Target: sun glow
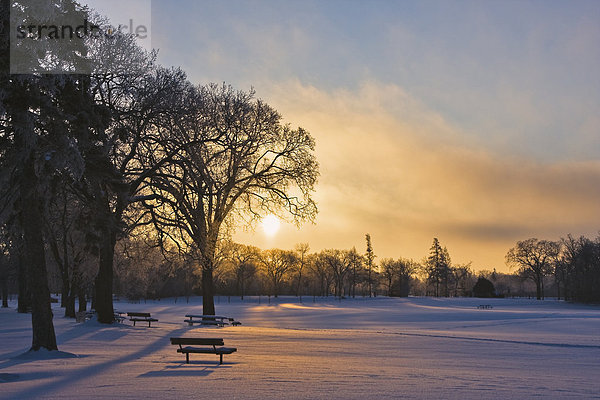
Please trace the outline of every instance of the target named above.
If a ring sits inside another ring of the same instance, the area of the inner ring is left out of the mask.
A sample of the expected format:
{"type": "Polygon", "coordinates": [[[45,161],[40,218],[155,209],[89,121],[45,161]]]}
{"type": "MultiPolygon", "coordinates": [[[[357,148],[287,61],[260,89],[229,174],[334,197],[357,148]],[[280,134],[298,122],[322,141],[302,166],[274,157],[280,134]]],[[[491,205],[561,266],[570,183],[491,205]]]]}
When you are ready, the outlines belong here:
{"type": "Polygon", "coordinates": [[[265,233],[268,237],[273,237],[278,231],[280,227],[280,223],[279,219],[275,216],[271,214],[270,214],[263,219],[262,223],[262,227],[265,233]]]}

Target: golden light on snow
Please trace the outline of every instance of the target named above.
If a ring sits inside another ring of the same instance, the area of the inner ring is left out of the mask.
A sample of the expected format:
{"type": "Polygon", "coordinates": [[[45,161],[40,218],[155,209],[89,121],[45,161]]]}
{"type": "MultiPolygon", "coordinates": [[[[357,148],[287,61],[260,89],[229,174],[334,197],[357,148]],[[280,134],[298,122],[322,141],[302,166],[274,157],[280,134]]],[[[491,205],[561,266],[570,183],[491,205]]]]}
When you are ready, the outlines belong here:
{"type": "Polygon", "coordinates": [[[263,219],[262,224],[263,229],[265,233],[268,237],[272,237],[279,231],[280,227],[280,223],[279,219],[275,216],[271,214],[270,214],[263,219]]]}

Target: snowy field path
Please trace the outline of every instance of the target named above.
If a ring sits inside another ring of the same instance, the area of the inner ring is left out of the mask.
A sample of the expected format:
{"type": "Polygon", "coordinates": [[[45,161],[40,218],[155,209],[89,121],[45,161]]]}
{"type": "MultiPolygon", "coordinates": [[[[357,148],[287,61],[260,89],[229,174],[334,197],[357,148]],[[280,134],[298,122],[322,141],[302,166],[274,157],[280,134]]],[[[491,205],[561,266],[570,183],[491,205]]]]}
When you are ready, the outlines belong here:
{"type": "Polygon", "coordinates": [[[56,309],[54,320],[61,352],[75,353],[76,358],[48,358],[24,359],[17,356],[27,350],[31,340],[30,316],[16,313],[14,304],[0,311],[0,398],[5,399],[292,399],[534,399],[600,399],[600,308],[549,301],[506,299],[480,300],[476,299],[388,298],[342,300],[305,298],[302,304],[295,298],[281,298],[267,305],[264,296],[259,304],[257,297],[244,301],[222,298],[216,306],[218,314],[235,317],[243,326],[219,328],[190,327],[182,321],[186,313],[201,313],[201,300],[193,297],[188,304],[180,298],[176,304],[173,299],[138,304],[116,303],[115,308],[121,311],[148,311],[160,321],[153,327],[131,326],[129,322],[106,327],[91,321],[82,324],[63,318],[61,309],[56,309]],[[218,356],[211,354],[191,354],[189,365],[167,338],[176,336],[223,337],[226,346],[238,348],[238,352],[224,357],[224,365],[218,365],[218,356]],[[492,304],[492,310],[477,310],[478,304],[492,304]]]}

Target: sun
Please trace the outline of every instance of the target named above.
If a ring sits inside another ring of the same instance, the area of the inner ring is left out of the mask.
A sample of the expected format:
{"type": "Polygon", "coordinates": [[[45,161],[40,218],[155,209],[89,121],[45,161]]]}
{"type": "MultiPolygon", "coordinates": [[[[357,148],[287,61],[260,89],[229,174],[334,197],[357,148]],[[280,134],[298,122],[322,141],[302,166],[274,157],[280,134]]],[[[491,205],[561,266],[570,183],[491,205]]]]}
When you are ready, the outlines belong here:
{"type": "Polygon", "coordinates": [[[271,214],[269,214],[264,218],[262,222],[262,226],[263,230],[268,237],[273,237],[278,231],[280,227],[280,223],[279,219],[275,216],[271,214]]]}

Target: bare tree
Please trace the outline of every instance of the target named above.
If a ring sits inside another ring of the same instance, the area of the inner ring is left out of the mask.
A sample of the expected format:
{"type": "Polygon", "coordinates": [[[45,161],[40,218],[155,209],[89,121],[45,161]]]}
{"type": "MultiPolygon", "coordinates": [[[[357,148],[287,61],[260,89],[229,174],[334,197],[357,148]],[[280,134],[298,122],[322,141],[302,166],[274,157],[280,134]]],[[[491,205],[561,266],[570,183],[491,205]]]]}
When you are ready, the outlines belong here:
{"type": "Polygon", "coordinates": [[[316,286],[313,294],[317,294],[321,296],[328,296],[330,293],[330,287],[333,280],[333,275],[326,258],[322,251],[321,253],[316,254],[313,261],[310,265],[310,269],[315,278],[316,282],[316,286]]]}
{"type": "Polygon", "coordinates": [[[417,270],[417,264],[411,260],[401,258],[397,260],[389,258],[381,259],[382,275],[386,279],[386,284],[388,291],[388,296],[405,297],[409,295],[410,289],[410,283],[411,275],[417,270]]]}
{"type": "Polygon", "coordinates": [[[553,273],[553,268],[560,251],[560,244],[556,242],[545,240],[539,240],[535,238],[531,238],[526,240],[517,242],[516,246],[510,249],[506,255],[506,261],[509,266],[518,268],[518,273],[525,278],[533,281],[536,286],[536,295],[538,300],[543,299],[544,295],[544,277],[553,273]]]}
{"type": "Polygon", "coordinates": [[[308,253],[310,248],[308,243],[300,243],[296,245],[295,250],[296,251],[298,260],[296,272],[297,272],[297,282],[296,286],[295,291],[296,296],[300,296],[300,301],[302,298],[302,294],[301,290],[303,281],[302,282],[303,276],[303,272],[308,261],[308,253]]]}
{"type": "Polygon", "coordinates": [[[260,260],[265,274],[269,280],[271,287],[271,293],[277,298],[280,292],[282,284],[287,276],[288,272],[292,270],[297,261],[296,255],[293,251],[289,251],[277,249],[272,249],[261,252],[260,260]]]}
{"type": "Polygon", "coordinates": [[[392,285],[397,273],[397,265],[395,261],[391,258],[385,258],[380,261],[382,271],[382,275],[385,279],[386,283],[388,296],[391,296],[391,291],[392,285]]]}
{"type": "Polygon", "coordinates": [[[589,303],[597,303],[600,299],[600,236],[593,241],[583,236],[576,238],[569,235],[561,240],[562,250],[556,268],[555,276],[558,284],[562,284],[564,291],[564,295],[565,299],[579,301],[589,303]]]}
{"type": "Polygon", "coordinates": [[[189,85],[182,71],[157,67],[154,63],[154,56],[145,53],[130,42],[130,38],[122,37],[123,43],[113,44],[119,49],[119,53],[128,53],[131,57],[116,70],[93,75],[90,89],[96,103],[109,112],[109,124],[86,153],[88,166],[84,182],[76,188],[89,209],[93,210],[91,227],[97,237],[99,252],[99,269],[95,280],[96,308],[99,323],[111,323],[114,318],[112,302],[114,251],[118,239],[141,223],[136,205],[148,199],[145,187],[148,178],[173,157],[173,153],[163,153],[155,152],[162,120],[167,115],[171,116],[181,111],[184,93],[189,85]]]}
{"type": "Polygon", "coordinates": [[[352,265],[352,259],[348,256],[352,251],[343,251],[335,249],[331,249],[327,250],[324,250],[319,254],[321,259],[325,262],[333,277],[334,289],[334,295],[341,298],[343,294],[344,284],[347,274],[351,271],[352,265]]]}
{"type": "Polygon", "coordinates": [[[147,204],[152,219],[163,236],[177,242],[182,248],[193,249],[199,253],[202,276],[203,313],[214,315],[214,289],[213,276],[217,243],[225,225],[238,225],[245,216],[257,217],[261,214],[287,211],[297,223],[315,218],[317,208],[311,196],[318,174],[318,165],[314,156],[314,139],[302,128],[294,129],[281,123],[281,116],[263,101],[255,99],[254,92],[236,91],[229,86],[210,85],[198,88],[187,100],[189,110],[184,118],[173,119],[160,144],[159,153],[171,153],[178,148],[174,162],[164,165],[159,174],[154,175],[148,188],[157,200],[147,204]]]}
{"type": "Polygon", "coordinates": [[[260,250],[255,247],[231,242],[229,245],[228,257],[231,264],[237,290],[243,300],[245,295],[249,280],[257,273],[257,263],[259,263],[260,257],[260,250]]]}
{"type": "Polygon", "coordinates": [[[454,296],[456,297],[460,295],[466,295],[469,290],[468,288],[472,287],[472,283],[473,273],[471,269],[471,263],[461,265],[457,265],[451,268],[452,279],[454,284],[454,296]]]}

